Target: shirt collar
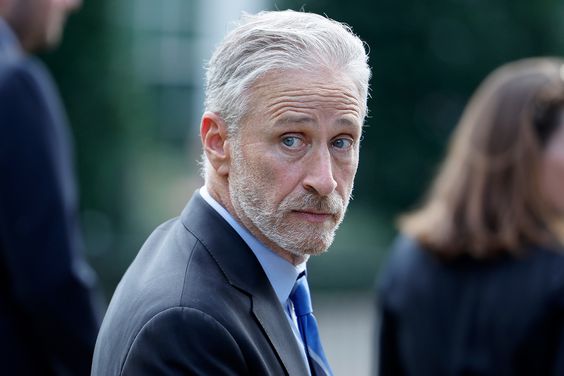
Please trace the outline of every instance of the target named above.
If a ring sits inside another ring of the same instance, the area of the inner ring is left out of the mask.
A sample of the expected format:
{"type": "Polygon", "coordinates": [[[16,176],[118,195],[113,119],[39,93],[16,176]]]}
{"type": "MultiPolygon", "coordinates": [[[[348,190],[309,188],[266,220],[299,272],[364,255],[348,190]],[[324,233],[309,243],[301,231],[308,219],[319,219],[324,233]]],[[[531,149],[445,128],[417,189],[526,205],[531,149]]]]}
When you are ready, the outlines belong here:
{"type": "Polygon", "coordinates": [[[200,194],[204,200],[226,220],[242,238],[250,248],[257,258],[269,280],[281,304],[286,306],[290,294],[299,275],[306,270],[306,261],[300,264],[295,266],[271,250],[254,237],[247,229],[237,222],[229,212],[214,199],[213,199],[205,186],[200,189],[200,194]]]}

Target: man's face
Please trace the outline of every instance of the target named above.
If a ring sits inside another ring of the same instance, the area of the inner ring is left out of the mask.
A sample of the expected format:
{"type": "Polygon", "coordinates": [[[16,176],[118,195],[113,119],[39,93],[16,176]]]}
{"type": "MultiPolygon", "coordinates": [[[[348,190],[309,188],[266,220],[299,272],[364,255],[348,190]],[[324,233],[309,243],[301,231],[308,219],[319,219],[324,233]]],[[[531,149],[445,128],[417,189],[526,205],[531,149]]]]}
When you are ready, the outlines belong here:
{"type": "Polygon", "coordinates": [[[342,220],[348,204],[358,163],[359,145],[362,129],[361,104],[358,92],[350,79],[344,75],[327,72],[313,74],[292,72],[267,75],[254,86],[251,96],[252,109],[251,114],[242,120],[239,132],[230,142],[231,154],[231,164],[228,177],[231,202],[238,218],[257,238],[287,259],[300,261],[305,255],[318,254],[326,250],[332,243],[335,231],[342,220]]]}
{"type": "Polygon", "coordinates": [[[8,11],[7,19],[17,34],[24,48],[29,51],[34,51],[56,46],[60,41],[67,15],[73,10],[80,6],[82,0],[12,0],[12,6],[8,11]]]}

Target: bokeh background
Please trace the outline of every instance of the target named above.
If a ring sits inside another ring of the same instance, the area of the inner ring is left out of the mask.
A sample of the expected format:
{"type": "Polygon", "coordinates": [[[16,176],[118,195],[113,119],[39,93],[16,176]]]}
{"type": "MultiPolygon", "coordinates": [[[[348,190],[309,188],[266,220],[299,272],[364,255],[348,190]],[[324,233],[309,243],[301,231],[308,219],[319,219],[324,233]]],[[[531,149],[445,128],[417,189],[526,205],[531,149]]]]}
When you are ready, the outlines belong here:
{"type": "Polygon", "coordinates": [[[373,364],[374,284],[394,233],[394,221],[398,214],[415,206],[423,194],[444,152],[447,140],[470,94],[486,74],[501,63],[532,55],[564,55],[564,3],[559,0],[311,0],[307,1],[281,0],[85,0],[82,10],[70,18],[63,45],[58,50],[43,56],[58,81],[75,136],[76,161],[81,193],[81,217],[90,261],[99,275],[105,295],[109,300],[120,278],[152,229],[164,220],[177,215],[195,189],[202,185],[197,163],[200,151],[198,129],[203,106],[203,64],[241,11],[253,12],[271,9],[303,9],[346,22],[368,44],[373,75],[370,103],[354,196],[346,218],[329,253],[309,260],[310,282],[314,291],[314,302],[327,352],[337,375],[369,375],[373,364]]]}

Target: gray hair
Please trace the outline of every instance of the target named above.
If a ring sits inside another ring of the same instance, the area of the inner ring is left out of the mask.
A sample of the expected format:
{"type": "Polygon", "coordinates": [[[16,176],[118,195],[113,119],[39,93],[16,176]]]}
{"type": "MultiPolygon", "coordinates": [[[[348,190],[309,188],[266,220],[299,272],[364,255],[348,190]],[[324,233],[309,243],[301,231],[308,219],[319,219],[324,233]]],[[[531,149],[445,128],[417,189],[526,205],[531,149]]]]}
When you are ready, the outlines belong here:
{"type": "Polygon", "coordinates": [[[238,125],[249,109],[249,91],[258,79],[273,71],[292,71],[319,72],[320,68],[328,68],[340,71],[348,75],[353,81],[357,89],[362,107],[362,120],[366,116],[367,110],[368,82],[370,78],[370,71],[367,52],[364,44],[347,25],[316,14],[288,10],[284,11],[264,11],[255,15],[243,14],[238,24],[224,39],[216,49],[206,67],[205,107],[207,111],[216,113],[224,119],[228,126],[228,132],[231,137],[237,133],[238,125]]]}

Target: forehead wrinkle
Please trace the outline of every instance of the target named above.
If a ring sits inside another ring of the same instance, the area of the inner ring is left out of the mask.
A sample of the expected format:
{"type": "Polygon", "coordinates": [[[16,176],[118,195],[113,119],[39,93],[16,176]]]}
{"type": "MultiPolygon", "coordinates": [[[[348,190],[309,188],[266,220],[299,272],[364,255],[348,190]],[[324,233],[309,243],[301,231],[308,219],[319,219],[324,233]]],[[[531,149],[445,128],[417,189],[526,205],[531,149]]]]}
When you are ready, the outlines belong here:
{"type": "Polygon", "coordinates": [[[310,88],[282,88],[282,90],[273,93],[269,91],[267,95],[267,99],[286,98],[298,98],[302,100],[309,97],[333,100],[343,100],[343,101],[357,104],[360,100],[351,91],[345,88],[336,88],[333,86],[318,86],[310,88]]]}
{"type": "Polygon", "coordinates": [[[294,97],[290,98],[285,97],[281,97],[270,103],[266,103],[266,107],[269,109],[277,109],[281,107],[309,108],[313,109],[320,108],[349,109],[355,109],[359,108],[358,103],[350,101],[345,102],[339,101],[327,100],[327,98],[304,98],[302,99],[294,97]]]}
{"type": "Polygon", "coordinates": [[[281,106],[294,106],[300,108],[312,108],[314,109],[319,107],[324,108],[347,109],[351,108],[360,109],[360,105],[358,99],[353,95],[344,91],[334,89],[320,92],[317,90],[309,90],[304,93],[304,90],[295,89],[279,92],[270,92],[265,94],[265,103],[266,107],[274,111],[281,106]]]}
{"type": "Polygon", "coordinates": [[[343,115],[351,115],[359,120],[360,116],[360,109],[356,103],[347,103],[343,104],[339,103],[327,103],[327,101],[323,101],[320,105],[318,101],[304,101],[294,100],[288,101],[283,98],[279,98],[278,102],[267,106],[267,113],[270,113],[273,118],[277,118],[287,111],[293,111],[303,113],[303,117],[311,116],[307,110],[324,109],[331,109],[339,112],[343,115]],[[311,102],[315,102],[316,104],[312,106],[311,102]]]}
{"type": "Polygon", "coordinates": [[[328,77],[328,81],[323,81],[318,79],[310,80],[310,77],[306,77],[302,80],[297,79],[298,77],[284,75],[270,80],[262,80],[253,87],[253,100],[256,105],[262,108],[263,113],[275,121],[286,116],[285,112],[301,114],[305,117],[311,117],[314,122],[318,122],[316,110],[331,110],[337,118],[348,119],[341,122],[362,126],[362,108],[360,95],[356,92],[356,87],[343,81],[334,81],[332,77],[328,77]]]}

